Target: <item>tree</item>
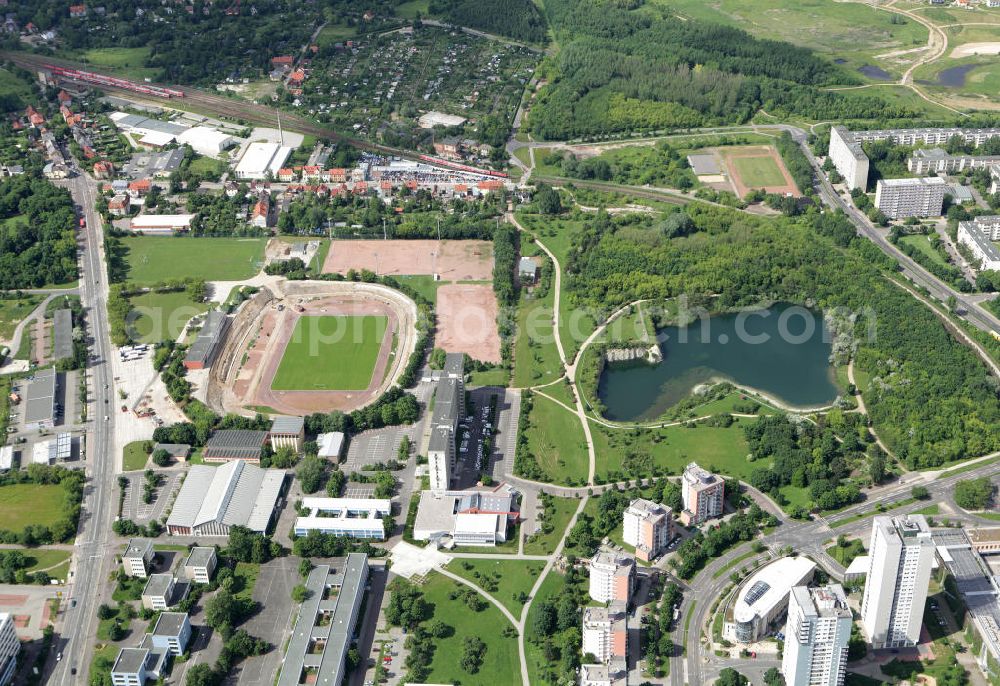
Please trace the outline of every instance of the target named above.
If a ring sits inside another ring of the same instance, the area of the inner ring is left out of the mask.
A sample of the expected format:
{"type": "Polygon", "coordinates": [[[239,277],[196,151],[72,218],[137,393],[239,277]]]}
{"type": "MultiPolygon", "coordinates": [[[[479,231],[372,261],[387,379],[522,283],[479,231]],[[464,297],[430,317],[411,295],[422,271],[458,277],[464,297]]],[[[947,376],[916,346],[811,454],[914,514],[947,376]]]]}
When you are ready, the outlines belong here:
{"type": "Polygon", "coordinates": [[[297,603],[302,603],[309,597],[310,593],[308,589],[303,585],[299,584],[292,589],[291,596],[292,600],[297,603]]]}
{"type": "Polygon", "coordinates": [[[563,210],[560,197],[558,192],[550,187],[542,185],[536,194],[536,199],[539,209],[543,214],[552,215],[560,214],[563,210]]]}
{"type": "Polygon", "coordinates": [[[915,486],[911,488],[911,495],[914,499],[919,500],[924,500],[929,498],[930,496],[929,490],[925,487],[921,486],[915,486]]]}
{"type": "Polygon", "coordinates": [[[106,620],[111,618],[115,616],[117,612],[114,608],[106,604],[102,603],[98,609],[98,615],[101,620],[106,620]]]}
{"type": "Polygon", "coordinates": [[[993,497],[994,487],[989,476],[980,478],[960,481],[954,487],[954,496],[956,504],[967,510],[982,510],[987,508],[993,497]]]}
{"type": "Polygon", "coordinates": [[[215,596],[208,600],[205,605],[205,618],[206,624],[219,631],[226,639],[226,627],[230,631],[242,618],[244,609],[239,601],[227,590],[223,588],[218,591],[215,596]]]}
{"type": "Polygon", "coordinates": [[[186,672],[186,677],[185,682],[186,686],[217,686],[221,680],[220,676],[208,664],[200,663],[189,667],[186,672]]]}
{"type": "Polygon", "coordinates": [[[764,681],[767,686],[784,686],[785,682],[784,678],[780,671],[776,667],[771,667],[764,673],[763,678],[764,681]]]}
{"type": "Polygon", "coordinates": [[[153,463],[160,467],[165,467],[169,465],[171,460],[171,457],[169,452],[163,449],[157,449],[151,455],[153,463]]]}
{"type": "Polygon", "coordinates": [[[316,456],[307,456],[300,463],[297,469],[296,473],[304,493],[309,494],[313,493],[321,489],[325,483],[328,462],[325,460],[316,456]]]}
{"type": "Polygon", "coordinates": [[[737,671],[731,668],[723,668],[720,672],[718,677],[715,682],[715,686],[746,686],[750,683],[747,678],[737,671]]]}
{"type": "Polygon", "coordinates": [[[477,673],[482,665],[486,649],[486,645],[480,638],[473,636],[469,636],[464,639],[463,644],[463,652],[460,661],[460,665],[462,669],[471,674],[477,673]]]}

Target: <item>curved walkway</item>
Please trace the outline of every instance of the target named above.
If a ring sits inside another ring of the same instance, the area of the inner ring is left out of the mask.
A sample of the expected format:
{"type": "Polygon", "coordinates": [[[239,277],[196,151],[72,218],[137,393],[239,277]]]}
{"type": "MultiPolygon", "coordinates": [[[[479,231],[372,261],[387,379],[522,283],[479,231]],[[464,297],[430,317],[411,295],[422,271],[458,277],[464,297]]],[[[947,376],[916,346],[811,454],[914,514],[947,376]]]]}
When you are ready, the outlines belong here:
{"type": "Polygon", "coordinates": [[[12,356],[16,354],[20,348],[25,328],[39,317],[43,315],[49,303],[55,298],[65,295],[74,295],[78,293],[78,289],[72,289],[64,291],[52,292],[44,299],[39,304],[33,311],[17,324],[12,338],[8,346],[12,356]]]}

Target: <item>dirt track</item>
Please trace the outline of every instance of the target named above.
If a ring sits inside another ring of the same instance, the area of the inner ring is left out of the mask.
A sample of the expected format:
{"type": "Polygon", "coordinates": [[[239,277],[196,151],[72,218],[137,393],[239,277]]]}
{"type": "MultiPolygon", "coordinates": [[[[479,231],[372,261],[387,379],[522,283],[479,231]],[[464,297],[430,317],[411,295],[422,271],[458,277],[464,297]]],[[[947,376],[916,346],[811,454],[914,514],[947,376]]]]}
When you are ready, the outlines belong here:
{"type": "Polygon", "coordinates": [[[449,284],[438,288],[437,316],[438,328],[435,346],[450,352],[463,352],[480,361],[497,363],[501,362],[500,341],[497,325],[498,304],[491,286],[478,284],[449,284]]]}
{"type": "Polygon", "coordinates": [[[738,197],[743,198],[753,188],[744,182],[733,160],[743,158],[770,157],[776,164],[785,180],[785,184],[778,186],[764,186],[763,189],[768,193],[773,193],[783,195],[790,193],[798,198],[801,194],[777,150],[771,146],[743,146],[735,148],[722,148],[716,149],[716,154],[724,161],[730,181],[733,186],[738,197]]]}
{"type": "Polygon", "coordinates": [[[468,280],[492,280],[493,260],[493,247],[490,241],[467,240],[337,240],[332,243],[323,267],[323,272],[345,274],[351,269],[359,270],[366,269],[381,275],[432,275],[436,273],[445,281],[468,280]]]}

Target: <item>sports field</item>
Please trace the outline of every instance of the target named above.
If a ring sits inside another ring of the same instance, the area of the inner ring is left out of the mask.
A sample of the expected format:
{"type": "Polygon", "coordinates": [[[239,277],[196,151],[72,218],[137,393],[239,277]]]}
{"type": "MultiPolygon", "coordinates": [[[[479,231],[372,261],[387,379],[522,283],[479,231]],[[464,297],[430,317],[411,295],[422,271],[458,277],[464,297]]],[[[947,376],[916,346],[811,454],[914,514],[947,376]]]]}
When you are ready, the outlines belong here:
{"type": "Polygon", "coordinates": [[[312,390],[364,390],[369,387],[388,324],[387,316],[303,316],[298,319],[271,385],[271,389],[281,391],[312,390]]]}
{"type": "Polygon", "coordinates": [[[144,343],[155,343],[169,339],[177,340],[186,323],[193,317],[207,311],[209,304],[195,302],[183,291],[166,293],[150,293],[134,296],[130,299],[133,309],[133,314],[130,323],[137,341],[144,343]]]}
{"type": "Polygon", "coordinates": [[[129,267],[127,281],[139,285],[147,285],[190,277],[210,281],[233,281],[251,278],[261,269],[266,239],[224,238],[158,237],[141,236],[120,239],[127,252],[125,258],[129,267]]]}
{"type": "Polygon", "coordinates": [[[740,176],[747,185],[753,188],[782,185],[785,179],[776,162],[770,157],[748,157],[744,158],[735,158],[733,161],[740,176]]]}

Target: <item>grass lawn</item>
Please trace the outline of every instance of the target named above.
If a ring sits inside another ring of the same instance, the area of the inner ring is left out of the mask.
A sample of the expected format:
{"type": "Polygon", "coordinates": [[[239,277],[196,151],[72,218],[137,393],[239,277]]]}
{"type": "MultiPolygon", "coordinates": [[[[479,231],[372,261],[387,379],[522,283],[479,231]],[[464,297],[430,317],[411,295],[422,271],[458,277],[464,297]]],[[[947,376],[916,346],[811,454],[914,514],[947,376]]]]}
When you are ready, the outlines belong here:
{"type": "Polygon", "coordinates": [[[27,296],[19,299],[0,300],[0,339],[9,340],[13,337],[17,324],[30,314],[43,299],[39,296],[27,296]]]}
{"type": "Polygon", "coordinates": [[[469,387],[484,386],[496,386],[505,387],[509,384],[510,376],[509,371],[505,368],[499,368],[485,371],[473,371],[470,375],[469,387]]]}
{"type": "Polygon", "coordinates": [[[578,417],[545,397],[535,395],[529,417],[529,425],[526,429],[528,445],[538,464],[554,483],[566,484],[586,481],[588,473],[588,456],[584,434],[578,417]]]}
{"type": "Polygon", "coordinates": [[[553,313],[554,287],[541,299],[532,297],[525,292],[520,299],[517,311],[517,332],[514,355],[514,385],[521,388],[546,383],[562,375],[562,367],[555,341],[553,330],[553,313]]]}
{"type": "Polygon", "coordinates": [[[899,240],[900,243],[912,246],[932,260],[932,261],[941,265],[946,265],[948,264],[944,257],[932,246],[927,236],[922,234],[902,236],[899,240]]]}
{"type": "MultiPolygon", "coordinates": [[[[530,607],[525,625],[529,632],[536,614],[545,600],[556,597],[566,585],[565,575],[552,570],[547,576],[539,588],[530,607]]],[[[546,657],[542,646],[530,640],[530,632],[525,641],[525,654],[529,676],[529,684],[543,684],[548,682],[540,677],[550,661],[546,657]]]]}
{"type": "Polygon", "coordinates": [[[746,479],[754,468],[766,466],[765,462],[748,462],[746,457],[749,452],[742,429],[743,424],[757,420],[737,418],[729,428],[713,427],[696,424],[696,428],[677,426],[658,429],[633,430],[610,429],[591,420],[591,429],[597,456],[596,477],[606,479],[609,472],[621,472],[623,458],[628,454],[649,455],[655,465],[662,467],[670,474],[680,474],[685,466],[693,460],[714,473],[746,479]]]}
{"type": "Polygon", "coordinates": [[[318,45],[324,46],[350,39],[357,35],[356,27],[328,24],[320,31],[316,41],[318,45]]]}
{"type": "Polygon", "coordinates": [[[319,247],[312,261],[310,262],[309,269],[317,273],[322,272],[322,266],[325,261],[329,251],[331,243],[329,239],[322,239],[320,242],[319,247]]]}
{"type": "Polygon", "coordinates": [[[552,497],[552,506],[546,509],[546,521],[541,532],[535,535],[529,535],[526,539],[524,545],[524,555],[548,555],[554,552],[565,531],[572,516],[579,504],[579,499],[573,498],[552,497]],[[551,524],[551,531],[546,532],[548,528],[546,524],[551,524]]]}
{"type": "Polygon", "coordinates": [[[147,463],[149,457],[145,451],[144,447],[145,441],[135,441],[125,445],[123,453],[123,471],[138,471],[144,469],[147,463]]]}
{"type": "Polygon", "coordinates": [[[22,551],[31,564],[25,571],[31,573],[44,570],[52,577],[65,579],[66,571],[68,569],[68,562],[72,554],[71,551],[39,548],[33,549],[23,549],[22,551]],[[67,565],[66,569],[63,569],[60,576],[60,568],[65,564],[67,565]]]}
{"type": "Polygon", "coordinates": [[[369,386],[388,323],[387,316],[304,316],[299,318],[285,350],[272,384],[272,390],[364,390],[369,386]]]}
{"type": "Polygon", "coordinates": [[[227,166],[223,161],[209,157],[203,156],[199,156],[191,161],[188,168],[193,173],[209,175],[220,175],[226,170],[227,166]]]}
{"type": "Polygon", "coordinates": [[[397,281],[411,288],[433,304],[437,303],[437,294],[438,288],[448,282],[435,281],[432,275],[404,275],[402,276],[393,276],[397,281]]]}
{"type": "Polygon", "coordinates": [[[140,236],[120,239],[127,252],[126,259],[129,266],[128,281],[138,285],[150,285],[174,279],[191,278],[210,280],[243,280],[253,276],[261,269],[265,239],[251,238],[184,238],[140,236]]]}
{"type": "Polygon", "coordinates": [[[504,638],[500,631],[510,623],[492,603],[480,612],[472,612],[462,599],[450,600],[449,595],[455,590],[464,590],[468,588],[440,574],[431,573],[422,588],[425,600],[433,606],[433,620],[440,620],[455,630],[448,638],[434,639],[435,650],[426,681],[430,683],[450,684],[458,682],[465,686],[491,686],[504,679],[503,675],[514,675],[519,673],[517,638],[504,638]],[[463,640],[469,636],[478,636],[487,645],[481,668],[476,674],[470,674],[460,667],[463,640]]]}
{"type": "Polygon", "coordinates": [[[151,78],[156,75],[158,69],[145,67],[144,64],[150,54],[150,48],[146,47],[127,48],[123,47],[107,47],[90,49],[83,52],[78,57],[91,65],[123,73],[133,78],[151,78]]]}
{"type": "Polygon", "coordinates": [[[208,303],[199,303],[190,298],[185,291],[163,293],[147,293],[130,298],[135,318],[132,325],[137,340],[142,343],[155,343],[169,339],[177,340],[187,323],[192,317],[202,314],[208,310],[208,303]]]}
{"type": "Polygon", "coordinates": [[[915,511],[912,513],[928,516],[940,515],[940,508],[938,504],[933,504],[915,511]]]}
{"type": "Polygon", "coordinates": [[[845,567],[849,566],[856,557],[864,555],[866,551],[863,542],[859,539],[847,540],[847,545],[843,546],[835,544],[826,549],[827,553],[845,567]]]}
{"type": "Polygon", "coordinates": [[[57,485],[28,484],[13,484],[0,487],[0,526],[7,530],[20,531],[30,524],[49,526],[61,520],[64,515],[62,510],[63,496],[62,488],[57,485]]]}
{"type": "Polygon", "coordinates": [[[234,593],[234,598],[250,600],[259,574],[260,564],[250,563],[238,562],[234,570],[234,576],[238,581],[236,588],[240,589],[234,593]]]}
{"type": "Polygon", "coordinates": [[[739,157],[732,160],[737,171],[745,184],[751,188],[760,188],[768,186],[780,186],[786,183],[783,174],[775,161],[770,157],[739,157]]]}
{"type": "Polygon", "coordinates": [[[409,0],[398,5],[394,11],[396,16],[406,19],[414,19],[418,14],[426,17],[429,13],[429,0],[409,0]]]}
{"type": "Polygon", "coordinates": [[[515,617],[519,617],[524,604],[517,599],[518,594],[523,593],[527,596],[545,564],[539,561],[505,560],[455,559],[448,566],[449,571],[473,582],[488,592],[510,611],[515,617]]]}
{"type": "Polygon", "coordinates": [[[36,94],[28,81],[22,80],[6,69],[0,69],[0,93],[5,94],[10,94],[20,98],[25,103],[34,101],[36,94]]]}

